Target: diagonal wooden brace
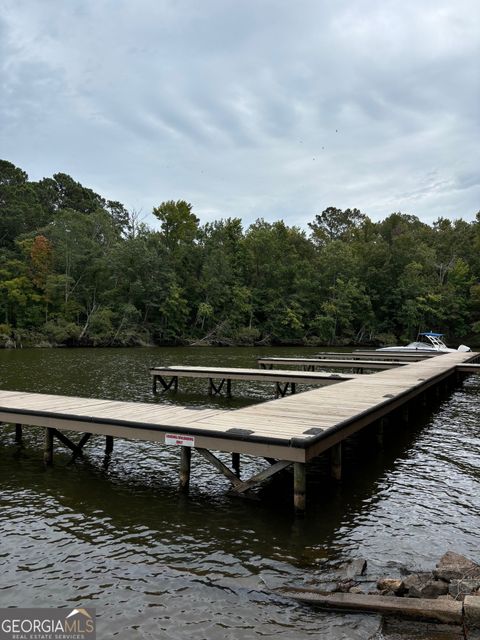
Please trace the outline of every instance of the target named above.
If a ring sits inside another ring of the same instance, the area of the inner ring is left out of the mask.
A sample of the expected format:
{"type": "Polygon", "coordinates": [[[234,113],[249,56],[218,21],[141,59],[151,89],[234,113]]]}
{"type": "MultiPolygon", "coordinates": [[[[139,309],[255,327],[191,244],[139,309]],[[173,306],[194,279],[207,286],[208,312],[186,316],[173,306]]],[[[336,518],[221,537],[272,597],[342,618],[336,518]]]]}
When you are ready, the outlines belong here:
{"type": "Polygon", "coordinates": [[[197,452],[220,471],[224,475],[225,475],[234,487],[243,484],[233,472],[214,455],[208,450],[203,448],[196,448],[197,452]]]}
{"type": "Polygon", "coordinates": [[[178,390],[178,376],[174,376],[168,381],[164,379],[162,375],[157,375],[153,377],[154,385],[153,389],[155,393],[157,389],[156,381],[159,380],[163,388],[162,393],[169,390],[173,387],[173,390],[176,391],[178,390]]]}
{"type": "Polygon", "coordinates": [[[83,448],[86,443],[90,438],[92,434],[90,433],[85,433],[80,440],[78,444],[76,444],[70,440],[67,436],[55,429],[52,429],[53,435],[68,448],[73,452],[72,458],[74,458],[81,454],[83,448]]]}
{"type": "Polygon", "coordinates": [[[213,378],[209,378],[208,387],[208,395],[220,395],[221,392],[226,382],[227,397],[231,397],[231,379],[225,378],[221,379],[218,385],[215,382],[213,378]]]}
{"type": "Polygon", "coordinates": [[[287,382],[283,385],[279,382],[274,383],[276,384],[275,388],[276,398],[283,397],[281,398],[285,397],[288,392],[289,387],[291,391],[291,394],[294,394],[296,390],[295,383],[293,382],[287,382]]]}
{"type": "Polygon", "coordinates": [[[288,467],[293,464],[291,461],[279,461],[268,468],[237,485],[234,487],[234,491],[241,494],[256,486],[260,484],[272,476],[288,467]]]}
{"type": "Polygon", "coordinates": [[[213,394],[214,395],[219,395],[221,392],[224,385],[226,381],[225,377],[223,380],[222,378],[218,386],[215,383],[213,379],[210,379],[210,384],[212,388],[213,394]]]}
{"type": "Polygon", "coordinates": [[[246,480],[242,481],[225,465],[219,459],[206,449],[200,448],[195,449],[209,462],[219,470],[222,474],[226,476],[233,486],[232,491],[237,494],[242,494],[260,484],[272,476],[293,464],[291,461],[280,461],[273,464],[268,468],[246,480]]]}

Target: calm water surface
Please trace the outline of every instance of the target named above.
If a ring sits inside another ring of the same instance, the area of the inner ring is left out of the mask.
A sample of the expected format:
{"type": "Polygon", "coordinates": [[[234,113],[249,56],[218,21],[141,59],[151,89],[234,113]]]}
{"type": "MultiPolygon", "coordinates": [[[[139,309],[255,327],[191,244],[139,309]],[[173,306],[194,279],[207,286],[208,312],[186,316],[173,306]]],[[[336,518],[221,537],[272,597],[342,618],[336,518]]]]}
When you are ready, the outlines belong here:
{"type": "MultiPolygon", "coordinates": [[[[301,521],[291,516],[291,478],[279,477],[261,491],[258,502],[226,497],[227,481],[194,454],[190,497],[177,494],[178,450],[149,443],[116,441],[112,459],[104,460],[104,440],[98,437],[87,444],[85,457],[70,465],[67,452],[57,448],[54,468],[45,470],[42,465],[42,429],[25,429],[25,447],[16,447],[10,425],[0,430],[0,606],[95,606],[99,615],[98,638],[169,639],[331,638],[335,640],[390,637],[376,616],[325,614],[265,592],[265,585],[314,585],[331,566],[360,556],[368,559],[370,576],[394,575],[403,567],[431,569],[440,555],[450,548],[479,561],[480,465],[480,376],[472,376],[433,412],[421,417],[415,425],[391,424],[383,451],[378,450],[368,432],[351,440],[346,449],[343,482],[338,486],[328,479],[326,462],[320,459],[308,473],[308,516],[301,521]]],[[[257,355],[312,355],[318,350],[301,348],[277,349],[156,348],[121,350],[29,350],[0,352],[0,388],[128,400],[189,404],[228,409],[273,397],[272,386],[233,382],[234,399],[209,399],[206,394],[206,381],[180,380],[180,393],[152,398],[148,368],[153,365],[176,364],[255,366],[257,355]]],[[[259,468],[257,460],[244,460],[245,475],[259,468]]],[[[433,638],[432,632],[419,631],[415,637],[433,638]]]]}

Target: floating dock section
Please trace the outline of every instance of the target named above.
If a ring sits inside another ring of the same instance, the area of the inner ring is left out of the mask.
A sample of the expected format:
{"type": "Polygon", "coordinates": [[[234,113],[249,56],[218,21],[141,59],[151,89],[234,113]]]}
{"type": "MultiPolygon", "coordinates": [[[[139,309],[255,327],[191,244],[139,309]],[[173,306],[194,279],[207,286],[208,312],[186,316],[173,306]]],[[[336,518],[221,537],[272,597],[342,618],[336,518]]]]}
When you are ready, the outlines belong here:
{"type": "Polygon", "coordinates": [[[153,381],[153,393],[157,392],[159,382],[163,391],[178,390],[178,378],[201,378],[208,379],[208,395],[219,395],[225,387],[227,396],[231,396],[231,380],[244,380],[260,382],[275,382],[276,397],[284,397],[288,392],[295,393],[297,384],[319,385],[323,386],[349,380],[359,376],[356,374],[347,374],[291,371],[235,368],[186,366],[170,366],[166,367],[154,367],[150,371],[153,381]]]}
{"type": "MultiPolygon", "coordinates": [[[[78,456],[92,434],[106,436],[106,453],[111,455],[114,437],[149,441],[180,447],[180,489],[187,492],[190,479],[191,454],[194,449],[229,480],[233,493],[243,494],[289,466],[293,466],[294,505],[297,512],[304,512],[306,503],[306,463],[330,449],[332,475],[337,479],[341,476],[342,443],[347,437],[375,422],[381,431],[382,420],[397,410],[407,411],[414,401],[428,401],[428,394],[445,392],[464,375],[480,371],[480,365],[474,364],[480,356],[476,353],[455,352],[379,371],[301,393],[231,411],[170,406],[151,403],[122,402],[0,390],[0,422],[16,424],[16,441],[21,442],[23,425],[45,427],[44,461],[47,465],[52,464],[55,438],[78,456]],[[266,459],[268,467],[249,479],[240,478],[240,456],[244,454],[266,459]],[[225,465],[212,451],[232,453],[232,466],[225,465]],[[76,432],[82,434],[77,444],[64,432],[76,432]]],[[[360,360],[356,366],[369,366],[360,360]]]]}
{"type": "Polygon", "coordinates": [[[281,357],[269,358],[264,357],[256,359],[260,369],[268,369],[272,370],[276,366],[301,366],[304,371],[311,371],[333,369],[348,369],[358,373],[362,373],[366,370],[370,371],[391,369],[408,364],[408,361],[401,360],[373,359],[347,358],[287,358],[281,357]]]}

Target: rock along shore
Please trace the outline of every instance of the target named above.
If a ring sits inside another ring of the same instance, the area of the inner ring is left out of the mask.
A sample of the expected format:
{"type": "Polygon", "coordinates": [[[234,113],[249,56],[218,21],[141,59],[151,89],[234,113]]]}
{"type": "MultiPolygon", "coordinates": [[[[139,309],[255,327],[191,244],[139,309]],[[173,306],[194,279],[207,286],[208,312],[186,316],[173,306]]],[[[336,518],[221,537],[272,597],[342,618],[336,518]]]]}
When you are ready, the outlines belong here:
{"type": "Polygon", "coordinates": [[[441,557],[432,572],[407,572],[406,576],[392,577],[382,577],[372,581],[366,574],[367,564],[366,560],[354,560],[341,568],[340,575],[329,574],[317,582],[316,588],[294,588],[284,587],[273,590],[283,596],[330,610],[369,613],[375,613],[385,616],[395,616],[464,626],[468,638],[480,637],[480,565],[452,551],[448,551],[441,557]]]}

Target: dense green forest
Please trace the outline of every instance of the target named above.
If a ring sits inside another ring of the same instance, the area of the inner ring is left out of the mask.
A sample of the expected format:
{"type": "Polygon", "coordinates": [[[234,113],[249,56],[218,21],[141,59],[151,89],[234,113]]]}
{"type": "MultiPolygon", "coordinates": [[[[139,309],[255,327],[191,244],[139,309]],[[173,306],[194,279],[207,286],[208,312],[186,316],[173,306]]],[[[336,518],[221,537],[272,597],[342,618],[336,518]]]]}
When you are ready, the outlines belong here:
{"type": "Polygon", "coordinates": [[[311,220],[308,232],[280,221],[272,223],[259,219],[245,230],[239,218],[225,218],[202,225],[186,201],[165,201],[153,210],[159,229],[150,228],[120,203],[107,200],[62,172],[34,183],[23,170],[5,160],[0,161],[0,345],[9,347],[45,345],[248,344],[301,344],[322,345],[377,344],[412,338],[421,329],[441,329],[455,342],[461,338],[480,343],[480,212],[473,222],[440,218],[431,227],[412,215],[393,213],[381,222],[373,222],[357,209],[328,208],[311,220]]]}

